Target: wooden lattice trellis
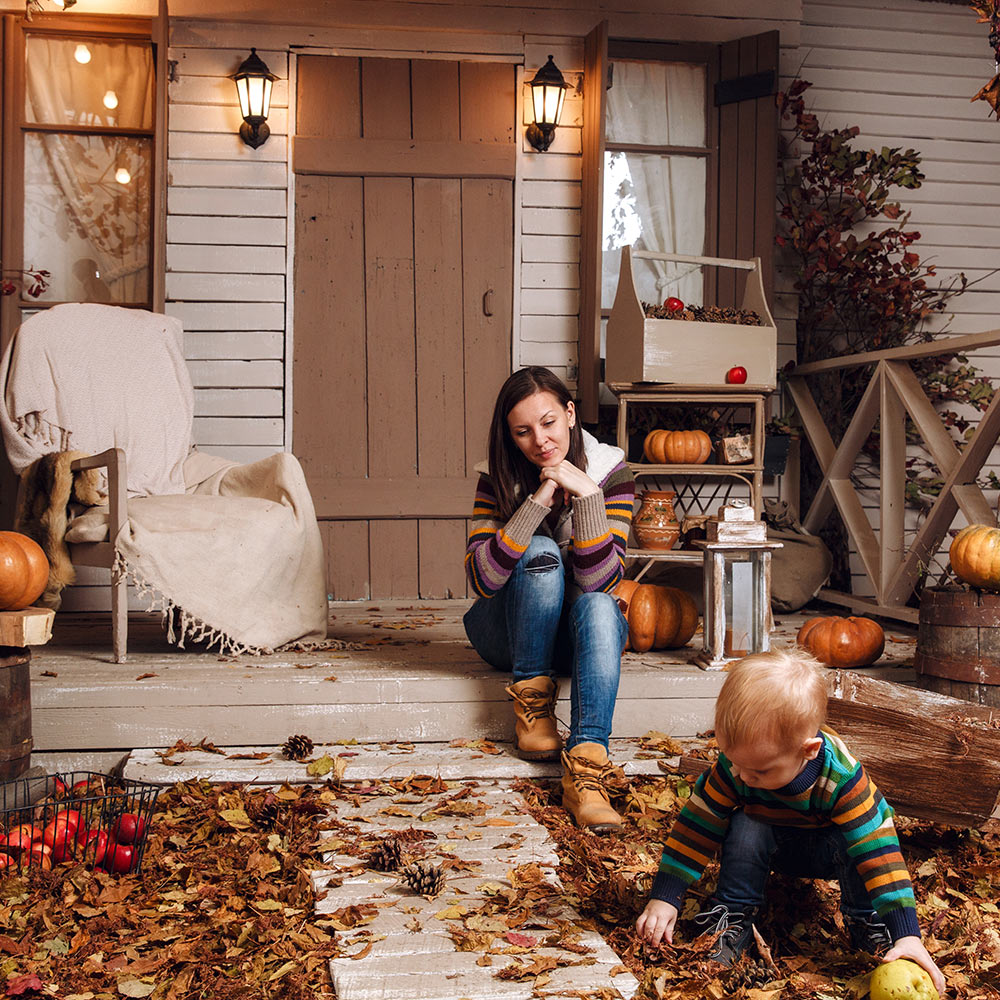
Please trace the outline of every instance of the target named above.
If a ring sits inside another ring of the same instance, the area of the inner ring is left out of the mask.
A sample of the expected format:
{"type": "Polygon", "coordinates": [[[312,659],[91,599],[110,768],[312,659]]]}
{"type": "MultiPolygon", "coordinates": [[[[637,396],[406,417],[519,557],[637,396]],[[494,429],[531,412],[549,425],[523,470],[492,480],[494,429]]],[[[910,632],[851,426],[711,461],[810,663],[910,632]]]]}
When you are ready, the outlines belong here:
{"type": "Polygon", "coordinates": [[[807,531],[817,532],[836,506],[876,594],[874,600],[826,589],[819,596],[852,608],[907,621],[917,621],[918,611],[905,605],[921,575],[940,546],[959,509],[971,523],[996,523],[996,515],[976,481],[1000,434],[1000,391],[995,396],[966,445],[959,449],[910,367],[913,360],[1000,345],[1000,329],[904,347],[846,356],[798,366],[789,373],[788,388],[806,435],[823,473],[822,483],[802,522],[807,531]],[[835,444],[807,383],[808,376],[872,364],[876,367],[839,446],[835,444]],[[945,483],[908,548],[905,543],[904,515],[907,453],[906,416],[910,417],[945,483]],[[875,534],[851,480],[856,459],[877,421],[880,426],[879,526],[875,534]]]}

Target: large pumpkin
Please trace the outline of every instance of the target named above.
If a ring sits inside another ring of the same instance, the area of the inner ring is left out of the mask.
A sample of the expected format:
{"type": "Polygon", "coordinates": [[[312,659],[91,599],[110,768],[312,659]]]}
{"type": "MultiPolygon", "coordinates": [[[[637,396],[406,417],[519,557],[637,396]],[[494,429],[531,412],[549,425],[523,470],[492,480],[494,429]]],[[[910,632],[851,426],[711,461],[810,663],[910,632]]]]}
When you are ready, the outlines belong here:
{"type": "Polygon", "coordinates": [[[669,430],[660,429],[649,432],[644,441],[644,454],[648,461],[657,464],[704,464],[712,453],[711,439],[706,432],[699,430],[669,430]]]}
{"type": "Polygon", "coordinates": [[[43,592],[48,581],[49,565],[42,549],[34,540],[18,532],[0,531],[0,610],[20,610],[32,604],[43,592]]]}
{"type": "Polygon", "coordinates": [[[623,580],[617,586],[615,595],[619,600],[629,626],[629,632],[626,648],[641,652],[653,649],[675,648],[686,645],[696,631],[698,620],[697,608],[692,598],[680,589],[650,584],[640,584],[632,580],[623,580]]]}
{"type": "Polygon", "coordinates": [[[871,619],[863,617],[843,617],[834,616],[811,618],[803,624],[798,633],[797,642],[822,662],[832,667],[843,668],[866,666],[876,661],[882,654],[884,647],[884,632],[881,626],[871,619]]]}
{"type": "Polygon", "coordinates": [[[950,546],[950,561],[955,574],[962,580],[975,587],[992,590],[1000,590],[1000,528],[979,524],[968,526],[960,531],[950,546]]]}

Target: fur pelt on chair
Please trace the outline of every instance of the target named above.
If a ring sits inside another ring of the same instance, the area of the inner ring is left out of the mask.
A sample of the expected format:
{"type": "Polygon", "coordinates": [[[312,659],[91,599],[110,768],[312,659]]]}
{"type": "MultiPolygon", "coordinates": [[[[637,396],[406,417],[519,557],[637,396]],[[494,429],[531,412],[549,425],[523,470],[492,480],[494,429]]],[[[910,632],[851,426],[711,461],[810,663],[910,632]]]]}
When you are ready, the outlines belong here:
{"type": "Polygon", "coordinates": [[[99,470],[93,469],[75,473],[70,470],[72,461],[88,456],[83,452],[69,451],[49,453],[36,460],[22,472],[14,528],[39,543],[48,558],[50,569],[47,587],[37,603],[42,606],[58,610],[63,589],[75,581],[75,573],[65,539],[69,518],[69,505],[75,502],[88,507],[106,503],[106,496],[100,489],[101,479],[99,470]]]}

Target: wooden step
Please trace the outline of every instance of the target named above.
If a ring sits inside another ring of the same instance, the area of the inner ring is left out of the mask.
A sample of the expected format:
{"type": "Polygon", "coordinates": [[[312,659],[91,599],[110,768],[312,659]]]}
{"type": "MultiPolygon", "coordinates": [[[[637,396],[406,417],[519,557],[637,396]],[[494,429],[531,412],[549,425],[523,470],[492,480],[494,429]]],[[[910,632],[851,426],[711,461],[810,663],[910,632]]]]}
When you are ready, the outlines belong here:
{"type": "MultiPolygon", "coordinates": [[[[444,743],[456,738],[509,739],[512,727],[511,703],[504,689],[511,679],[482,662],[467,642],[460,622],[468,601],[443,601],[400,605],[394,603],[333,605],[329,634],[349,648],[232,659],[196,649],[179,650],[165,643],[157,616],[131,617],[128,663],[113,664],[108,616],[58,615],[51,643],[33,650],[31,670],[33,735],[37,751],[106,750],[170,745],[180,738],[195,744],[205,737],[219,746],[280,745],[293,733],[305,733],[317,742],[398,740],[444,743]]],[[[698,635],[685,650],[625,655],[614,720],[615,737],[635,737],[653,729],[688,738],[710,727],[715,697],[725,674],[704,671],[686,662],[701,644],[698,635]]],[[[891,665],[913,656],[912,635],[891,630],[884,663],[891,665]]],[[[804,617],[782,616],[774,641],[791,641],[804,617]]],[[[569,719],[569,681],[562,681],[557,715],[567,727],[569,719]]],[[[895,680],[912,680],[912,671],[885,667],[895,680]]]]}

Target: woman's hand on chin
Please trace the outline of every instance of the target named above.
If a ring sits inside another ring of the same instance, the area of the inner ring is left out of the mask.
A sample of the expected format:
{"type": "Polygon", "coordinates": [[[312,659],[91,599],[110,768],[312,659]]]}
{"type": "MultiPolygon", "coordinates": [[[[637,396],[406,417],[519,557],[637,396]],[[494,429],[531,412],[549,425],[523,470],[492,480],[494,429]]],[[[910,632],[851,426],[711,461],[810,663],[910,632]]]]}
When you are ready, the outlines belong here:
{"type": "Polygon", "coordinates": [[[532,498],[536,503],[551,509],[554,503],[554,499],[556,491],[559,487],[557,482],[552,479],[542,477],[540,485],[535,491],[532,498]]]}
{"type": "Polygon", "coordinates": [[[548,482],[553,482],[562,488],[566,494],[579,497],[590,495],[599,492],[599,486],[585,473],[566,459],[556,465],[545,467],[540,470],[540,476],[543,486],[548,482]]]}

